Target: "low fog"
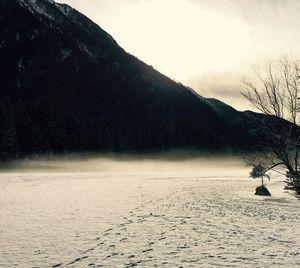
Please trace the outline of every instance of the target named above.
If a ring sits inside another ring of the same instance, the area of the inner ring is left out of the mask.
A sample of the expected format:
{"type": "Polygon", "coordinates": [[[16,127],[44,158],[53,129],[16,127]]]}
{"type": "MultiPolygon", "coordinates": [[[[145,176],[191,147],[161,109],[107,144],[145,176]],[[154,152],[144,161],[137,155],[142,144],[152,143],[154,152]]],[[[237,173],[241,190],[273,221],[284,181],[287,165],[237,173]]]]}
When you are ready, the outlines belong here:
{"type": "Polygon", "coordinates": [[[94,154],[90,155],[84,154],[73,154],[57,156],[46,156],[36,157],[19,160],[9,161],[1,164],[0,169],[0,173],[17,173],[21,172],[36,173],[88,173],[90,172],[111,173],[158,174],[167,173],[187,175],[199,175],[210,174],[216,176],[236,168],[243,168],[244,164],[241,158],[237,156],[206,154],[179,152],[166,152],[168,153],[144,154],[94,154]]]}

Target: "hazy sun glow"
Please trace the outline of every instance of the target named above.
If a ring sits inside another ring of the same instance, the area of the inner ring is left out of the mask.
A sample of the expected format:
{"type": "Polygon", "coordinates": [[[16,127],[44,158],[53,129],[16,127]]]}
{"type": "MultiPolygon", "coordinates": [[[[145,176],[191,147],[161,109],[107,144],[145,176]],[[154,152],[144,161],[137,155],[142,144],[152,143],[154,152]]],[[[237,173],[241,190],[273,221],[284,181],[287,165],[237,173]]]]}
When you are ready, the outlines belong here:
{"type": "Polygon", "coordinates": [[[117,41],[129,52],[135,55],[164,73],[177,80],[184,80],[201,72],[207,70],[221,71],[232,67],[244,59],[249,52],[250,47],[250,28],[239,18],[226,17],[208,10],[203,9],[189,1],[179,0],[154,0],[152,1],[142,1],[132,6],[128,6],[121,10],[117,17],[110,25],[108,31],[114,36],[118,36],[117,41]]]}
{"type": "Polygon", "coordinates": [[[172,78],[185,82],[190,78],[204,71],[222,71],[234,67],[246,58],[251,48],[251,29],[243,20],[238,17],[224,15],[211,9],[205,9],[187,0],[153,0],[127,1],[114,4],[114,10],[102,3],[102,8],[97,11],[97,2],[93,0],[84,1],[80,0],[62,0],[58,2],[67,2],[76,8],[83,11],[102,27],[111,34],[124,49],[172,78]]]}
{"type": "Polygon", "coordinates": [[[252,66],[262,64],[270,59],[286,56],[299,57],[299,50],[300,0],[254,0],[248,1],[226,0],[72,0],[54,0],[67,3],[85,14],[107,31],[124,49],[173,79],[178,80],[198,91],[201,95],[218,98],[240,109],[251,108],[240,94],[241,78],[250,73],[252,66]]]}

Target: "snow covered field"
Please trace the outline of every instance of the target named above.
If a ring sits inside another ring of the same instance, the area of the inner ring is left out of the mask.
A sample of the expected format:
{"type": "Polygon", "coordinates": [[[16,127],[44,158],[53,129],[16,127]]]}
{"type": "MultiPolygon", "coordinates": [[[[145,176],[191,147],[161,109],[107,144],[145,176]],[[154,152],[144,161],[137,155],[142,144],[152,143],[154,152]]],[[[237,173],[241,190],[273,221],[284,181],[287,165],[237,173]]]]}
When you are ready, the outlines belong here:
{"type": "Polygon", "coordinates": [[[253,194],[256,186],[261,183],[248,178],[248,172],[239,161],[227,159],[227,161],[198,159],[187,161],[113,161],[105,159],[95,159],[70,163],[50,162],[25,163],[20,169],[3,171],[0,176],[0,267],[173,267],[300,267],[300,201],[290,194],[283,191],[282,177],[276,178],[267,184],[273,197],[258,197],[253,194]],[[25,165],[30,170],[23,170],[25,165]]]}

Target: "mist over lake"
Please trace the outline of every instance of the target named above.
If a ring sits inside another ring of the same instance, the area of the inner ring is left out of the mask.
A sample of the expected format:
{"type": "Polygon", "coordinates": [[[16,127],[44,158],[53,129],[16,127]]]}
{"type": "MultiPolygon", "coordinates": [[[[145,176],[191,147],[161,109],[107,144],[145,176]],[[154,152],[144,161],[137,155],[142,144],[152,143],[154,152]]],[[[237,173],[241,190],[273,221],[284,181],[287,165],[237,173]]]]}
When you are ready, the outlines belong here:
{"type": "Polygon", "coordinates": [[[56,159],[41,159],[21,161],[8,169],[3,169],[0,175],[0,187],[1,221],[0,225],[1,263],[3,267],[121,267],[203,267],[228,266],[232,267],[277,266],[284,263],[285,267],[294,267],[300,264],[300,237],[295,235],[300,225],[300,202],[292,195],[282,191],[282,178],[278,177],[267,183],[273,197],[262,197],[254,196],[254,189],[260,183],[248,177],[249,171],[238,157],[212,156],[175,159],[162,160],[160,157],[132,156],[129,161],[127,156],[116,157],[98,156],[81,158],[64,156],[56,159]]]}

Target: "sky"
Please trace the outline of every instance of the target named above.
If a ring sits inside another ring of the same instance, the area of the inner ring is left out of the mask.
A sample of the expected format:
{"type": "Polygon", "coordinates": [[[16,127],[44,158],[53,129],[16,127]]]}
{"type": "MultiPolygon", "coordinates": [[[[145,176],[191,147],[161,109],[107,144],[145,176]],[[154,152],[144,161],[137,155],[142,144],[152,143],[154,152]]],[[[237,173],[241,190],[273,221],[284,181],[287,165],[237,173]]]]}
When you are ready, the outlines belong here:
{"type": "Polygon", "coordinates": [[[251,107],[240,93],[242,89],[242,78],[251,74],[254,68],[270,60],[285,56],[296,57],[300,54],[300,15],[300,0],[57,0],[57,2],[66,3],[70,5],[86,15],[114,37],[120,46],[130,53],[136,56],[159,71],[173,79],[193,88],[202,96],[217,98],[240,110],[251,109],[251,107]]]}

